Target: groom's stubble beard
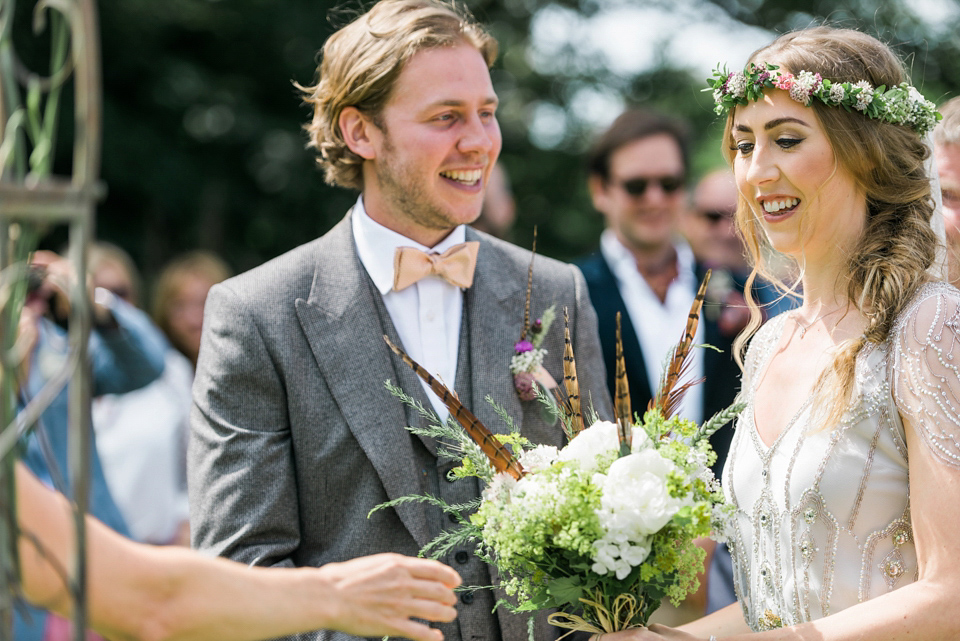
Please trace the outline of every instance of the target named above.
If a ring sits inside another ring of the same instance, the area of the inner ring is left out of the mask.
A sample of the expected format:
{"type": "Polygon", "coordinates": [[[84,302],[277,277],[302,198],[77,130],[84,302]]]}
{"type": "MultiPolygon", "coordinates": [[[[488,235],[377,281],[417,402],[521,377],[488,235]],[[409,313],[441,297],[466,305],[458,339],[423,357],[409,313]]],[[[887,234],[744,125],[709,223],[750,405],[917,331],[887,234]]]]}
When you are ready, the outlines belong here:
{"type": "Polygon", "coordinates": [[[401,159],[384,123],[380,121],[377,125],[384,137],[383,151],[375,167],[375,171],[382,195],[393,217],[406,219],[425,229],[449,231],[462,223],[469,224],[476,220],[480,214],[482,199],[478,200],[476,211],[470,220],[458,221],[443,205],[432,198],[424,187],[424,181],[436,179],[434,176],[417,176],[401,159]]]}

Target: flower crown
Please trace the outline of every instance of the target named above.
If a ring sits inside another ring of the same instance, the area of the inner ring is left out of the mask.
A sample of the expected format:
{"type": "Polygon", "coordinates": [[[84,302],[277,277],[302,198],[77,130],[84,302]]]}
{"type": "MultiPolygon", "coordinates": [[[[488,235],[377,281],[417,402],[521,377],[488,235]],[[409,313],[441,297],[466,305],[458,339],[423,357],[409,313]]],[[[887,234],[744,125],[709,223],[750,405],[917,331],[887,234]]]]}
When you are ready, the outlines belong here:
{"type": "Polygon", "coordinates": [[[736,105],[746,105],[761,98],[764,90],[774,88],[789,92],[792,99],[809,107],[814,97],[829,106],[840,106],[848,111],[855,110],[870,118],[908,126],[922,136],[930,132],[942,117],[934,103],[925,99],[918,90],[904,82],[887,90],[885,86],[874,88],[866,81],[840,83],[825,79],[818,73],[801,71],[795,75],[779,71],[778,65],[770,64],[760,65],[751,63],[741,72],[729,72],[718,67],[707,81],[711,88],[716,105],[714,111],[720,116],[736,105]]]}

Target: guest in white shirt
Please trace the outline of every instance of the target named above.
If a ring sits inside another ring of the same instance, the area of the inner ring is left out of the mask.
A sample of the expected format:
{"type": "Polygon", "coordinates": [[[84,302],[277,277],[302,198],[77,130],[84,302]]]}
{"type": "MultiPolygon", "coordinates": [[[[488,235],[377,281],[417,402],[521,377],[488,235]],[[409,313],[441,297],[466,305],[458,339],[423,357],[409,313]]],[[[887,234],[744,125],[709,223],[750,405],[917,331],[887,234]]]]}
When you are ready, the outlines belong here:
{"type": "MultiPolygon", "coordinates": [[[[97,437],[97,444],[107,481],[133,537],[140,541],[155,544],[189,544],[186,480],[186,441],[191,406],[192,366],[184,356],[168,345],[164,355],[164,371],[160,378],[140,389],[123,394],[106,394],[93,399],[92,421],[97,437]]],[[[89,264],[93,285],[109,290],[118,297],[135,306],[140,305],[140,277],[130,256],[122,248],[101,241],[91,247],[89,264]]]]}

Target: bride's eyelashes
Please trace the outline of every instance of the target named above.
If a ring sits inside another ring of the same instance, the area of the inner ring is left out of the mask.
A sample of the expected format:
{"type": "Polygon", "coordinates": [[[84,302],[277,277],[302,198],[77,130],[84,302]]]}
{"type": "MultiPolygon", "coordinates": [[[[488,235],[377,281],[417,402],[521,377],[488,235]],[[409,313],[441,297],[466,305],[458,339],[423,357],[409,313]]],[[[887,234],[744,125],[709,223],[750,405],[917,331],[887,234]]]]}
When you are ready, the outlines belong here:
{"type": "MultiPolygon", "coordinates": [[[[781,137],[776,139],[775,144],[785,150],[790,149],[803,142],[806,139],[802,137],[781,137]]],[[[747,156],[754,150],[755,143],[748,141],[740,141],[731,146],[729,150],[737,152],[742,156],[747,156]]]]}
{"type": "Polygon", "coordinates": [[[776,140],[777,145],[784,149],[789,149],[799,144],[805,140],[805,138],[799,137],[781,137],[776,140]]]}

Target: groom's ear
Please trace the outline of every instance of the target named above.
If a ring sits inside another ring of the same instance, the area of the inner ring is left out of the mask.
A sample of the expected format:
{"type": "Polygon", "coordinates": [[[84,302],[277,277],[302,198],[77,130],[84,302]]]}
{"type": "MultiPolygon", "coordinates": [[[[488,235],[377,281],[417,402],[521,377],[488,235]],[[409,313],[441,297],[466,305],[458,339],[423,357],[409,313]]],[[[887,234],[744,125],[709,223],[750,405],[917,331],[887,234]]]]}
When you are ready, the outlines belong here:
{"type": "Polygon", "coordinates": [[[377,157],[378,144],[383,134],[370,118],[355,107],[344,107],[341,112],[338,123],[343,138],[348,148],[357,155],[367,160],[371,160],[377,157]]]}

